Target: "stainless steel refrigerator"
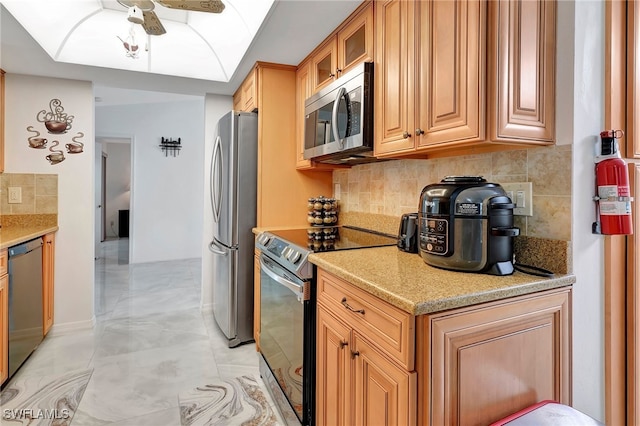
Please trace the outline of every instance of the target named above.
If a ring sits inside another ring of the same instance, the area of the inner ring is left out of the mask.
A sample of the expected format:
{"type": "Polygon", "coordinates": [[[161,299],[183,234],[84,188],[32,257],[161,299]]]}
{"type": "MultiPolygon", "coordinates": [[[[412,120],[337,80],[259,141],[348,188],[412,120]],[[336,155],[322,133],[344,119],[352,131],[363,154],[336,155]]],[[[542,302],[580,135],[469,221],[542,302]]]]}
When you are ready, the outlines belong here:
{"type": "Polygon", "coordinates": [[[257,114],[231,111],[219,119],[213,150],[210,173],[211,187],[211,198],[214,226],[214,235],[209,247],[213,255],[213,313],[218,326],[228,339],[229,348],[253,340],[253,292],[254,236],[251,229],[256,225],[257,182],[257,137],[258,119],[257,114]]]}

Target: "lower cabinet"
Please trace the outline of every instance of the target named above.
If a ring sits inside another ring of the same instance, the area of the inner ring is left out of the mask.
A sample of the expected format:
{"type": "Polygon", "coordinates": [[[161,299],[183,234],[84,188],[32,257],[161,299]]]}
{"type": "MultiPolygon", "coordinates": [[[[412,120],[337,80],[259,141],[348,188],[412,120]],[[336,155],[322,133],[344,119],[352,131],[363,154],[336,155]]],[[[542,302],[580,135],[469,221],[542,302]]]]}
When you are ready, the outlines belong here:
{"type": "Polygon", "coordinates": [[[318,425],[458,425],[463,426],[486,425],[539,401],[549,399],[571,405],[571,328],[571,287],[564,287],[487,303],[425,315],[413,316],[319,268],[318,279],[316,394],[316,421],[318,425]]]}
{"type": "Polygon", "coordinates": [[[8,256],[7,249],[0,250],[0,386],[7,379],[8,375],[8,293],[8,272],[7,268],[8,264],[8,256]]]}
{"type": "Polygon", "coordinates": [[[43,334],[46,335],[53,324],[54,314],[54,270],[55,238],[54,233],[43,235],[42,267],[43,287],[43,334]]]}
{"type": "Polygon", "coordinates": [[[489,424],[540,401],[548,399],[571,405],[570,326],[570,286],[490,303],[419,317],[417,326],[419,343],[417,355],[419,375],[419,389],[421,389],[420,414],[424,424],[472,426],[489,424]]]}
{"type": "MultiPolygon", "coordinates": [[[[402,361],[376,343],[384,340],[381,335],[395,336],[397,309],[379,299],[376,308],[371,308],[372,296],[361,294],[349,284],[321,270],[318,275],[318,283],[316,389],[316,420],[318,425],[416,425],[417,378],[415,371],[409,371],[402,361]]],[[[400,345],[405,348],[413,344],[404,340],[400,345]]],[[[413,336],[406,336],[413,340],[413,336]]]]}

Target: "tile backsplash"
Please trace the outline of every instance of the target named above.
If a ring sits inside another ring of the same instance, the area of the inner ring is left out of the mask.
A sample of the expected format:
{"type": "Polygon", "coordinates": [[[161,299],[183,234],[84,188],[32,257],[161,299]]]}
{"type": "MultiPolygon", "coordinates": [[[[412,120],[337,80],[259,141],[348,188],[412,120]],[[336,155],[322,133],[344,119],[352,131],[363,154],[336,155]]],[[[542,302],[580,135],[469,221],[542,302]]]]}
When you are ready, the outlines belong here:
{"type": "Polygon", "coordinates": [[[549,146],[465,156],[420,160],[394,160],[360,165],[347,169],[341,169],[333,171],[333,182],[340,184],[340,204],[341,212],[371,213],[399,217],[404,213],[417,211],[421,192],[424,186],[438,182],[444,177],[450,175],[481,175],[490,182],[500,183],[511,182],[533,182],[533,217],[515,216],[515,222],[523,235],[560,240],[571,240],[571,175],[572,145],[549,146]]]}
{"type": "Polygon", "coordinates": [[[54,214],[58,214],[58,175],[54,174],[47,174],[5,173],[0,175],[0,215],[54,214]],[[8,187],[21,187],[22,203],[9,203],[8,187]]]}

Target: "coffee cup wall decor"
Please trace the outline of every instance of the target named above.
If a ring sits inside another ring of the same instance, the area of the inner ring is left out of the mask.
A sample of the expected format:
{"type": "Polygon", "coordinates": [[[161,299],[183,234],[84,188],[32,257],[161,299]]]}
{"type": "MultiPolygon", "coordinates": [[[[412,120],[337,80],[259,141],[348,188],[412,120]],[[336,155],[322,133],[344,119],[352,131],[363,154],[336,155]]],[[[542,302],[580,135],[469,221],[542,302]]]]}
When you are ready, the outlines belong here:
{"type": "Polygon", "coordinates": [[[49,149],[52,153],[46,156],[45,158],[49,161],[51,165],[54,165],[59,163],[65,160],[64,152],[61,150],[54,150],[53,148],[59,145],[59,141],[55,140],[53,140],[49,149]]]}
{"type": "Polygon", "coordinates": [[[40,132],[36,130],[31,126],[28,126],[27,129],[28,132],[35,133],[35,135],[28,138],[28,143],[30,148],[38,149],[42,149],[46,148],[47,140],[46,138],[38,137],[40,136],[40,132]]]}
{"type": "Polygon", "coordinates": [[[67,153],[72,154],[82,153],[84,144],[76,140],[79,139],[83,137],[85,133],[79,132],[78,133],[78,134],[72,138],[72,142],[65,145],[66,149],[67,149],[67,153]]]}
{"type": "Polygon", "coordinates": [[[52,99],[49,103],[49,111],[45,110],[41,110],[36,117],[38,121],[44,124],[49,133],[54,134],[62,134],[71,129],[74,116],[66,114],[59,99],[52,99]]]}

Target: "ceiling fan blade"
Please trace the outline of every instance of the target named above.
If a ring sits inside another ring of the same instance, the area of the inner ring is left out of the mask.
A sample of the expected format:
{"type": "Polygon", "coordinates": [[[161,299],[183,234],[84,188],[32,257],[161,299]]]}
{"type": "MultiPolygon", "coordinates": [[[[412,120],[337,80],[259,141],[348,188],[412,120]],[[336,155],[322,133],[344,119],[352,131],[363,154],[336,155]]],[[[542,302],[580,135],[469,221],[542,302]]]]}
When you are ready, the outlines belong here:
{"type": "Polygon", "coordinates": [[[120,4],[128,8],[135,6],[137,6],[140,10],[145,11],[152,11],[155,7],[154,1],[149,0],[117,0],[120,4]]]}
{"type": "Polygon", "coordinates": [[[146,33],[150,35],[161,35],[167,33],[156,13],[152,11],[143,11],[144,21],[142,25],[146,33]]]}
{"type": "Polygon", "coordinates": [[[155,0],[160,4],[166,7],[191,11],[198,11],[214,13],[220,13],[224,10],[225,6],[221,0],[155,0]]]}

